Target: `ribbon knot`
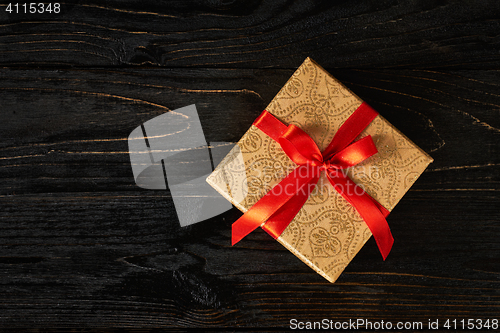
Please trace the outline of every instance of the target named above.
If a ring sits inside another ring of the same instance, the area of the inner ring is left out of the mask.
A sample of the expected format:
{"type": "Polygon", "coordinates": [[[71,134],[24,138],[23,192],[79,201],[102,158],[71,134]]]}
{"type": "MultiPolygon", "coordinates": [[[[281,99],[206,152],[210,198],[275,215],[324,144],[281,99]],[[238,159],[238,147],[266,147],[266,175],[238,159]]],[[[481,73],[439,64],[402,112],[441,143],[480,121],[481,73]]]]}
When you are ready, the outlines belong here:
{"type": "Polygon", "coordinates": [[[326,176],[333,188],[343,196],[358,212],[368,226],[376,241],[384,260],[392,248],[393,240],[389,227],[385,218],[389,213],[385,208],[372,198],[360,187],[353,182],[342,170],[356,165],[378,152],[371,136],[367,136],[357,141],[353,141],[375,117],[379,114],[363,102],[360,107],[347,119],[337,132],[327,148],[322,153],[312,138],[300,128],[294,125],[286,126],[265,110],[253,124],[279,143],[285,153],[298,166],[254,205],[239,219],[232,225],[232,241],[233,245],[261,225],[263,229],[275,238],[279,237],[302,207],[317,184],[319,180],[321,172],[325,171],[326,176]]]}

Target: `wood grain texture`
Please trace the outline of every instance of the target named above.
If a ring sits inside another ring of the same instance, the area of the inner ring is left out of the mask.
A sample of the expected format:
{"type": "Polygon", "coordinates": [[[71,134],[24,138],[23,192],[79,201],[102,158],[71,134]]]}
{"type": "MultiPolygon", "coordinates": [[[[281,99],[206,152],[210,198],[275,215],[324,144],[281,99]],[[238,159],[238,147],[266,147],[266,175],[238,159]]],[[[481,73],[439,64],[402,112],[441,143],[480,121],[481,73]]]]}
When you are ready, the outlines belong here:
{"type": "Polygon", "coordinates": [[[286,331],[290,319],[339,321],[360,318],[397,322],[403,320],[427,322],[431,319],[500,318],[499,170],[500,105],[497,2],[478,2],[472,10],[466,2],[386,1],[369,4],[261,1],[205,1],[187,2],[74,2],[59,17],[1,16],[0,47],[0,227],[0,328],[7,331],[17,328],[46,330],[123,329],[232,330],[286,331]],[[381,261],[375,242],[371,239],[333,285],[329,283],[259,229],[234,247],[230,247],[230,226],[241,214],[234,209],[207,221],[183,228],[179,226],[169,191],[148,191],[135,186],[128,155],[127,136],[141,123],[170,110],[196,102],[207,141],[237,141],[306,56],[311,56],[433,157],[434,161],[394,210],[388,220],[397,243],[386,262],[381,261]]]}
{"type": "Polygon", "coordinates": [[[500,7],[498,1],[430,1],[426,0],[400,1],[390,0],[357,2],[341,1],[260,1],[228,0],[148,1],[76,1],[61,2],[61,12],[57,14],[8,14],[3,10],[7,5],[0,6],[0,64],[24,66],[96,66],[137,65],[177,67],[276,68],[296,68],[308,55],[325,67],[444,68],[491,68],[500,64],[498,58],[500,24],[498,18],[500,7]]]}

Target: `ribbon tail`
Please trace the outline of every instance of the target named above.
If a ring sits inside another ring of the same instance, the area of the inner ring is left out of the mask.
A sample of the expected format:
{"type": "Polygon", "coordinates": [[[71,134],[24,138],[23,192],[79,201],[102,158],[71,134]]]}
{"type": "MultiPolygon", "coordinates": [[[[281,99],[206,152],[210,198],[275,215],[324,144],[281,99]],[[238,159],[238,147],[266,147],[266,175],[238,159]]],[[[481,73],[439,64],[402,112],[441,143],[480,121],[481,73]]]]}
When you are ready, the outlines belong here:
{"type": "Polygon", "coordinates": [[[308,165],[304,165],[298,167],[288,175],[270,191],[255,204],[232,225],[232,245],[234,245],[266,221],[296,195],[297,192],[302,190],[303,187],[311,183],[316,179],[316,183],[319,177],[315,177],[317,171],[308,165]]]}
{"type": "Polygon", "coordinates": [[[279,237],[298,213],[305,203],[316,186],[319,179],[319,172],[317,177],[313,177],[307,185],[300,190],[268,219],[266,223],[261,228],[265,231],[275,239],[279,237]]]}
{"type": "Polygon", "coordinates": [[[388,224],[385,218],[389,212],[378,203],[376,204],[374,199],[365,192],[362,188],[355,184],[352,180],[342,173],[338,173],[337,177],[332,178],[328,177],[330,182],[339,193],[355,208],[367,225],[373,235],[382,256],[385,261],[392,248],[394,240],[388,224]]]}
{"type": "Polygon", "coordinates": [[[389,211],[377,201],[367,193],[365,194],[370,197],[370,198],[380,211],[384,217],[385,219],[390,213],[390,211],[389,211]]]}

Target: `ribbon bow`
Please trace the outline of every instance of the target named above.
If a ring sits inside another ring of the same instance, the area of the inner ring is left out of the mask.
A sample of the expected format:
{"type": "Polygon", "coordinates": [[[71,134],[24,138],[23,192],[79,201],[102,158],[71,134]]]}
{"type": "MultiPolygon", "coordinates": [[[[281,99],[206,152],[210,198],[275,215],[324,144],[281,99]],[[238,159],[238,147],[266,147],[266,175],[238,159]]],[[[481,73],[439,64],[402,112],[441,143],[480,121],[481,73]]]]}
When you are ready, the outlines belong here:
{"type": "Polygon", "coordinates": [[[394,241],[385,217],[390,213],[385,208],[351,180],[342,170],[355,165],[376,154],[377,150],[371,136],[367,136],[355,142],[354,140],[379,113],[363,102],[359,108],[347,119],[337,132],[328,147],[321,153],[314,140],[298,127],[292,124],[287,127],[265,109],[253,124],[280,144],[283,150],[292,161],[299,165],[255,204],[239,219],[232,226],[232,245],[236,243],[261,225],[263,229],[276,239],[280,236],[302,207],[318,183],[321,172],[325,171],[327,178],[331,184],[358,212],[368,226],[374,237],[384,260],[390,252],[394,241]]]}

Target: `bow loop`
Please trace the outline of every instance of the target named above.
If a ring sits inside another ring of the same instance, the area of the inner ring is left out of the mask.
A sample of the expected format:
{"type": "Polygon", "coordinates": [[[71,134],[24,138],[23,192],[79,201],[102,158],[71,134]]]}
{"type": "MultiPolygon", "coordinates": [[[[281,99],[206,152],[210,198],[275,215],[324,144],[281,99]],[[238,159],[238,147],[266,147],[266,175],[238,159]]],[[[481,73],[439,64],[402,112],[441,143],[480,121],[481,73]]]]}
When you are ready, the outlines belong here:
{"type": "Polygon", "coordinates": [[[299,165],[305,165],[309,163],[315,166],[319,166],[323,164],[323,157],[319,149],[313,139],[298,127],[292,124],[288,126],[286,131],[281,135],[278,141],[284,151],[290,158],[294,162],[299,165]]]}
{"type": "Polygon", "coordinates": [[[232,233],[233,245],[255,229],[260,226],[275,238],[279,237],[306,202],[317,183],[321,172],[325,169],[328,180],[338,193],[348,201],[358,212],[373,234],[384,260],[392,247],[393,239],[385,217],[389,214],[387,210],[352,181],[342,170],[359,163],[378,152],[370,135],[357,141],[353,142],[377,115],[376,111],[369,107],[366,103],[362,103],[339,129],[325,151],[321,153],[314,140],[298,127],[292,124],[287,127],[265,110],[253,124],[280,144],[283,150],[298,167],[288,175],[254,205],[237,221],[232,226],[232,233]]]}
{"type": "Polygon", "coordinates": [[[345,148],[338,152],[333,155],[328,161],[329,164],[337,166],[340,169],[344,169],[356,165],[360,163],[371,156],[377,153],[377,149],[375,145],[371,136],[367,136],[351,144],[345,148]]]}

